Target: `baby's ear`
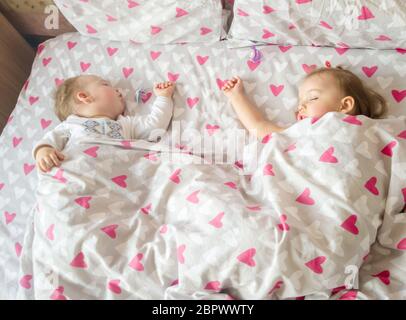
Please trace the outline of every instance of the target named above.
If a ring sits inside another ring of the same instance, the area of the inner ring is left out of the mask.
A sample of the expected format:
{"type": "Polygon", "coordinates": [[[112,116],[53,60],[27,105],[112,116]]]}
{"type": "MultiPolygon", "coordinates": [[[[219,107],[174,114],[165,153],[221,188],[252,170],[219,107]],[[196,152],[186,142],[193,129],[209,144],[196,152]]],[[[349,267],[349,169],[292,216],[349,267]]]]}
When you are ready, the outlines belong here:
{"type": "Polygon", "coordinates": [[[352,112],[354,110],[355,106],[355,101],[353,97],[351,96],[345,96],[341,101],[341,103],[340,112],[348,114],[352,112]]]}
{"type": "Polygon", "coordinates": [[[78,91],[76,94],[76,98],[79,102],[87,104],[91,103],[93,101],[91,96],[86,93],[88,92],[82,91],[78,91]]]}

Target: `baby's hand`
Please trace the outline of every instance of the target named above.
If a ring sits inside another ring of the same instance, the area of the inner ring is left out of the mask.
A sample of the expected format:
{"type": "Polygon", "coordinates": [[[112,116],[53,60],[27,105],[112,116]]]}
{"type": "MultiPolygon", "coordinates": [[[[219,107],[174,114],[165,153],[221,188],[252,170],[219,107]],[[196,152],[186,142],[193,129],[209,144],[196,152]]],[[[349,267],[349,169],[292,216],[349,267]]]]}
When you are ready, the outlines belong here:
{"type": "Polygon", "coordinates": [[[61,163],[62,162],[59,162],[64,160],[64,155],[59,151],[51,147],[45,146],[39,148],[36,153],[36,162],[39,169],[43,172],[47,172],[51,170],[54,166],[59,167],[61,163]]]}
{"type": "Polygon", "coordinates": [[[228,80],[226,84],[223,86],[222,90],[224,93],[228,98],[232,98],[232,97],[244,94],[244,89],[243,82],[237,75],[235,78],[235,75],[232,79],[228,80]]]}
{"type": "Polygon", "coordinates": [[[175,83],[168,81],[167,82],[157,83],[154,84],[154,86],[153,90],[156,96],[163,96],[169,98],[171,98],[173,94],[175,87],[175,83]]]}

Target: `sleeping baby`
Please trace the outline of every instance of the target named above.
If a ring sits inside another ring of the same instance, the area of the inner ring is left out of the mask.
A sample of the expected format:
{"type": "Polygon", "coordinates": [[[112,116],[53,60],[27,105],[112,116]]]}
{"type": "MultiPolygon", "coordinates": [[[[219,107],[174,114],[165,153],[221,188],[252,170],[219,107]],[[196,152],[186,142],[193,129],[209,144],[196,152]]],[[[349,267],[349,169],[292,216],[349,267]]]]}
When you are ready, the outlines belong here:
{"type": "MultiPolygon", "coordinates": [[[[361,79],[350,71],[339,66],[335,68],[320,68],[315,70],[306,76],[299,87],[299,105],[296,113],[296,117],[298,121],[308,118],[319,118],[329,112],[338,112],[350,115],[364,115],[371,118],[382,118],[385,114],[387,110],[387,104],[384,98],[377,92],[365,86],[361,79]]],[[[281,132],[285,129],[274,124],[263,116],[256,106],[251,102],[245,93],[244,89],[243,82],[239,77],[234,77],[228,81],[222,89],[226,96],[230,99],[231,103],[241,122],[249,132],[261,139],[273,132],[281,132]]]]}
{"type": "Polygon", "coordinates": [[[59,166],[64,159],[62,152],[67,143],[74,142],[86,136],[99,137],[105,137],[113,139],[144,139],[150,141],[156,141],[159,137],[156,133],[162,133],[167,129],[173,112],[172,96],[176,85],[171,82],[155,83],[153,90],[157,97],[152,106],[150,113],[144,116],[123,116],[126,106],[124,98],[118,89],[113,87],[109,82],[95,75],[82,75],[65,80],[58,88],[55,95],[55,113],[62,122],[47,134],[34,146],[33,153],[38,168],[43,172],[49,171],[55,166],[59,166]]]}

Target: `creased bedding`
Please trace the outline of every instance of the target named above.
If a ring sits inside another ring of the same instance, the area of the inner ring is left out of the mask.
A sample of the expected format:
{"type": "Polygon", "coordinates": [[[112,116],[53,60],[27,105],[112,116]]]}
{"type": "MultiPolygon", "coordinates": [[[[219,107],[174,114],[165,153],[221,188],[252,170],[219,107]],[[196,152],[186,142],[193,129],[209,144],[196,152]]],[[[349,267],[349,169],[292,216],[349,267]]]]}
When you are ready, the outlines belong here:
{"type": "MultiPolygon", "coordinates": [[[[294,111],[297,103],[295,86],[308,71],[329,61],[334,66],[340,64],[349,68],[371,87],[381,93],[388,100],[390,120],[406,115],[406,90],[404,78],[406,74],[405,50],[364,50],[340,48],[278,46],[257,46],[262,59],[252,61],[252,48],[227,49],[227,40],[206,46],[195,44],[161,46],[157,45],[138,46],[119,42],[86,38],[76,33],[69,33],[41,44],[30,75],[20,94],[17,105],[0,137],[0,210],[2,218],[0,222],[0,298],[5,299],[14,299],[19,289],[25,297],[34,297],[32,283],[37,277],[36,272],[30,273],[27,269],[29,253],[35,237],[32,223],[38,179],[31,153],[34,144],[59,123],[52,109],[53,102],[52,93],[64,79],[80,74],[97,74],[109,80],[124,93],[130,110],[143,114],[147,113],[152,102],[152,83],[156,81],[169,80],[178,82],[174,97],[175,109],[169,138],[173,132],[181,134],[185,137],[174,146],[179,150],[189,151],[193,145],[192,141],[197,132],[204,133],[205,139],[216,138],[225,141],[236,134],[234,129],[241,128],[231,107],[219,89],[224,81],[234,75],[239,74],[246,84],[245,90],[268,118],[282,127],[295,122],[294,111]],[[137,88],[142,88],[147,92],[139,105],[135,105],[134,93],[137,88]],[[25,268],[19,272],[20,264],[25,268]]],[[[378,232],[378,239],[360,271],[360,289],[357,293],[340,291],[330,298],[338,299],[345,293],[345,298],[389,299],[406,297],[405,267],[406,263],[405,247],[396,245],[406,236],[404,214],[395,216],[385,215],[383,220],[384,226],[378,232]]],[[[315,299],[316,295],[306,296],[315,299]]]]}
{"type": "MultiPolygon", "coordinates": [[[[319,119],[309,118],[295,124],[283,133],[270,135],[262,142],[248,144],[242,169],[231,164],[207,165],[201,158],[182,151],[173,152],[164,144],[151,144],[144,141],[82,140],[64,150],[67,159],[60,168],[53,168],[50,173],[39,175],[32,247],[24,255],[23,270],[33,287],[31,291],[20,289],[21,297],[30,292],[37,299],[191,299],[285,299],[309,296],[329,298],[332,292],[340,292],[340,298],[353,298],[357,295],[359,268],[367,257],[381,223],[400,218],[406,192],[406,117],[389,120],[373,120],[363,116],[349,116],[338,113],[330,113],[319,119]],[[344,285],[353,290],[340,291],[344,285]]],[[[404,249],[405,231],[385,222],[380,229],[382,239],[387,232],[392,232],[393,249],[404,249]]]]}

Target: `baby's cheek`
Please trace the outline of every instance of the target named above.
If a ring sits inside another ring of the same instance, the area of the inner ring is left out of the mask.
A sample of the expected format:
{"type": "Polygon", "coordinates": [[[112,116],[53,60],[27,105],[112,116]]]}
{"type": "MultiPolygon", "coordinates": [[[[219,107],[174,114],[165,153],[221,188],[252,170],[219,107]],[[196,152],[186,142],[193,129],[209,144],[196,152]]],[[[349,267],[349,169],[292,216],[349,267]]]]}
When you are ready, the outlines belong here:
{"type": "Polygon", "coordinates": [[[312,116],[321,116],[325,114],[326,112],[330,111],[330,110],[329,106],[322,102],[315,104],[314,106],[312,114],[312,116]]]}
{"type": "Polygon", "coordinates": [[[104,97],[107,101],[111,102],[115,101],[115,100],[117,96],[117,94],[111,91],[108,91],[104,92],[104,97]]]}

